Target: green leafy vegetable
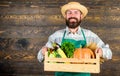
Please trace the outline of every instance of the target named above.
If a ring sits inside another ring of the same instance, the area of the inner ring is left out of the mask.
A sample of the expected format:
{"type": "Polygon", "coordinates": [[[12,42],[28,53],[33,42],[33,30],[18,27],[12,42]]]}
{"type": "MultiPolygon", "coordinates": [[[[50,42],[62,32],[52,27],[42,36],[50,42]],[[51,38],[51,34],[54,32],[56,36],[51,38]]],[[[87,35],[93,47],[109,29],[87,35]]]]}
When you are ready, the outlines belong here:
{"type": "Polygon", "coordinates": [[[70,42],[64,42],[61,44],[61,48],[65,53],[68,58],[72,58],[73,56],[73,55],[75,48],[74,44],[70,42]]]}

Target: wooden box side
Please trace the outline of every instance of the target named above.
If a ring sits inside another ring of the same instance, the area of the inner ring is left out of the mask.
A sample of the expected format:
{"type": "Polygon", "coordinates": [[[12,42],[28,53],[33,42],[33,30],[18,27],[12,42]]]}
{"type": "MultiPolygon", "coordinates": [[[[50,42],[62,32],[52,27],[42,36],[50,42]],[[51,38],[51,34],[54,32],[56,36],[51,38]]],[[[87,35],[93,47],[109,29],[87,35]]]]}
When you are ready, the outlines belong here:
{"type": "Polygon", "coordinates": [[[44,67],[44,71],[54,71],[69,72],[80,72],[95,73],[99,73],[100,71],[100,62],[99,59],[100,61],[99,55],[96,54],[96,59],[81,59],[81,60],[74,58],[49,58],[47,52],[45,55],[44,67]]]}

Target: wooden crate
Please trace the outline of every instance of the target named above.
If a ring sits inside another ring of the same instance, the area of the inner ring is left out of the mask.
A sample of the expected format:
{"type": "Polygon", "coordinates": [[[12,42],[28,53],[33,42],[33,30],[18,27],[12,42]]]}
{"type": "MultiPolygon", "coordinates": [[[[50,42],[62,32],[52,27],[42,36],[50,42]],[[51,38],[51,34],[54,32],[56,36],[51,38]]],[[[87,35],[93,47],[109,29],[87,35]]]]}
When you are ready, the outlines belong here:
{"type": "Polygon", "coordinates": [[[83,59],[69,58],[49,58],[47,52],[46,52],[45,56],[44,67],[44,71],[53,71],[58,72],[56,71],[65,72],[79,72],[94,73],[99,73],[100,71],[100,60],[99,55],[96,54],[96,58],[94,59],[83,59]]]}

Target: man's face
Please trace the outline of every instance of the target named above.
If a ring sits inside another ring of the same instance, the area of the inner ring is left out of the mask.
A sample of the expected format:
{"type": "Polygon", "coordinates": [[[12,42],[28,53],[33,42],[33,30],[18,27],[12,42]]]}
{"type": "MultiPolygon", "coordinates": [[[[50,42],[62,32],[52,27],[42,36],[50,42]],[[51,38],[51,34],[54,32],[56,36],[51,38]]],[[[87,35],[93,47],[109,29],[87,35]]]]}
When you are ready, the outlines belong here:
{"type": "Polygon", "coordinates": [[[71,9],[72,10],[68,10],[66,13],[66,24],[69,28],[73,28],[73,29],[77,27],[78,27],[81,22],[81,12],[79,10],[71,9]]]}

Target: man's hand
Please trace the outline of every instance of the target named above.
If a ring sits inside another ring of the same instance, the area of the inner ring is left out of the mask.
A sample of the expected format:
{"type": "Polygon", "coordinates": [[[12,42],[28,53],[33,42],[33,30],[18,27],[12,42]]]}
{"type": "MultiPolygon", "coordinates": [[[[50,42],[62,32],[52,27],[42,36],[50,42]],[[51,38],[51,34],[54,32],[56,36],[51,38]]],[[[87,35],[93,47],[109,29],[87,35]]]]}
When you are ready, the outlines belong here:
{"type": "Polygon", "coordinates": [[[101,48],[97,48],[95,51],[95,53],[98,53],[101,58],[103,54],[103,52],[101,48]]]}
{"type": "Polygon", "coordinates": [[[45,47],[42,47],[41,51],[42,49],[42,54],[45,55],[45,51],[46,52],[48,48],[44,46],[45,47]]]}

